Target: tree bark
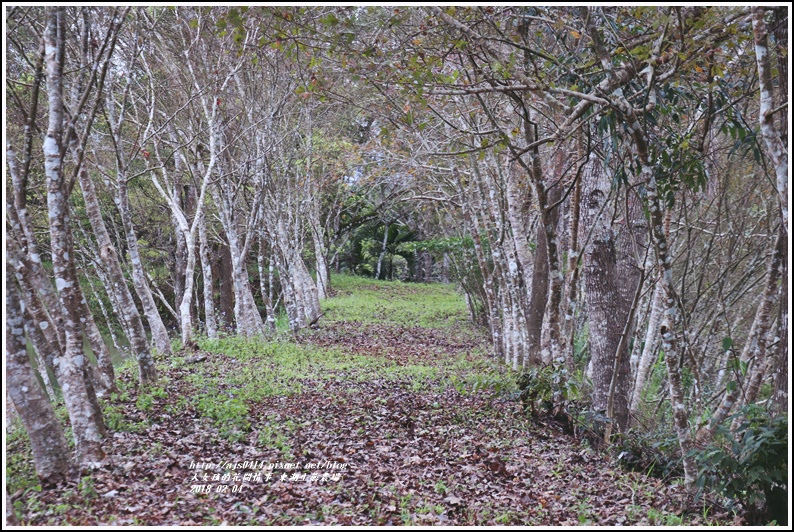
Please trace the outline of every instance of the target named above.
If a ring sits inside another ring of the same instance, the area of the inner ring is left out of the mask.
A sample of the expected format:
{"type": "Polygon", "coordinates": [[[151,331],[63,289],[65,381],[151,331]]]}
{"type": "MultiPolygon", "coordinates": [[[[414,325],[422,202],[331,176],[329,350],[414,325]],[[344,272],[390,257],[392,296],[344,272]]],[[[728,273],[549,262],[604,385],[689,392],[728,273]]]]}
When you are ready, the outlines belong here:
{"type": "MultiPolygon", "coordinates": [[[[33,274],[33,270],[25,265],[30,261],[25,261],[17,242],[13,235],[9,234],[7,240],[7,265],[13,271],[21,289],[22,301],[25,306],[25,314],[30,316],[33,323],[29,326],[32,330],[28,333],[37,352],[44,361],[44,366],[54,371],[54,360],[63,354],[57,333],[55,324],[38,296],[38,292],[33,289],[29,277],[33,274]]],[[[58,375],[53,372],[53,376],[58,375]]]]}
{"type": "Polygon", "coordinates": [[[781,138],[783,134],[775,118],[776,113],[785,114],[785,110],[775,110],[774,103],[771,65],[770,64],[767,27],[764,19],[767,8],[763,6],[753,7],[753,32],[755,44],[755,51],[759,82],[759,95],[760,105],[759,112],[761,135],[767,148],[767,153],[775,171],[778,194],[780,204],[782,223],[784,227],[788,228],[788,151],[781,138]]]}
{"type": "MultiPolygon", "coordinates": [[[[766,362],[766,337],[771,325],[771,312],[775,297],[778,291],[777,284],[779,278],[784,234],[781,229],[778,234],[772,255],[768,260],[763,294],[752,325],[740,357],[740,363],[747,364],[753,359],[758,368],[755,372],[758,376],[755,380],[749,382],[745,394],[745,402],[753,400],[760,386],[766,362]]],[[[738,382],[734,381],[734,385],[727,387],[721,403],[712,416],[708,425],[699,431],[698,438],[703,441],[710,441],[714,436],[718,428],[727,418],[740,396],[741,388],[738,382]]]]}
{"type": "MultiPolygon", "coordinates": [[[[672,259],[664,229],[664,213],[654,170],[655,161],[651,155],[648,136],[631,103],[627,101],[622,92],[613,93],[612,104],[621,116],[633,140],[640,169],[640,177],[646,188],[645,202],[647,206],[652,240],[664,294],[663,315],[660,331],[667,369],[668,386],[675,427],[682,456],[684,472],[684,482],[688,489],[693,486],[697,475],[697,466],[690,452],[692,448],[692,439],[689,427],[688,412],[682,385],[681,370],[683,354],[679,344],[677,329],[679,318],[678,299],[673,278],[672,259]]],[[[605,80],[619,86],[619,74],[614,71],[611,58],[596,27],[596,21],[603,16],[599,8],[591,8],[590,14],[584,13],[588,20],[586,30],[592,41],[597,55],[607,74],[605,80]]],[[[654,65],[650,64],[647,74],[653,80],[654,65]]]]}
{"type": "Polygon", "coordinates": [[[234,315],[238,333],[246,337],[252,337],[263,334],[264,326],[252,294],[247,269],[246,258],[243,254],[244,247],[241,243],[231,202],[227,198],[227,190],[217,190],[213,189],[213,195],[221,216],[221,220],[227,239],[231,256],[231,262],[232,284],[235,298],[234,309],[234,315]]]}
{"type": "Polygon", "coordinates": [[[275,251],[271,245],[269,261],[266,267],[265,261],[265,252],[266,248],[264,231],[260,231],[258,245],[257,261],[259,272],[261,296],[266,308],[266,332],[270,334],[274,334],[276,321],[275,316],[275,311],[272,300],[273,282],[273,254],[275,251]]]}
{"type": "Polygon", "coordinates": [[[658,350],[659,327],[662,310],[663,289],[661,283],[657,282],[654,291],[648,323],[644,340],[643,350],[638,362],[632,396],[630,404],[630,412],[635,415],[640,407],[640,403],[643,390],[651,369],[657,358],[658,350]]]}
{"type": "Polygon", "coordinates": [[[500,321],[498,313],[493,275],[486,258],[480,234],[481,228],[478,217],[472,207],[472,201],[458,171],[454,168],[453,173],[458,184],[458,189],[464,198],[462,210],[465,225],[472,236],[475,254],[483,281],[487,312],[488,324],[495,353],[499,355],[503,354],[503,344],[500,321]]]}
{"type": "Polygon", "coordinates": [[[315,256],[316,285],[318,292],[318,297],[321,301],[329,297],[330,286],[329,282],[328,265],[326,256],[327,252],[323,236],[323,230],[320,219],[318,200],[315,196],[309,199],[310,204],[309,211],[309,218],[308,222],[311,233],[315,256]]]}
{"type": "Polygon", "coordinates": [[[96,360],[96,366],[93,371],[94,375],[94,386],[96,393],[99,397],[103,397],[107,395],[118,391],[115,382],[115,373],[109,351],[104,341],[88,306],[87,301],[80,288],[80,311],[81,315],[80,320],[84,334],[87,339],[96,360]]]}
{"type": "Polygon", "coordinates": [[[30,366],[26,345],[21,307],[11,268],[7,268],[6,275],[6,338],[7,360],[6,367],[8,392],[29,436],[36,474],[44,485],[54,485],[66,481],[70,468],[69,451],[62,427],[46,395],[41,388],[30,366]]]}
{"type": "Polygon", "coordinates": [[[216,245],[218,250],[214,255],[217,259],[215,263],[217,268],[219,283],[219,308],[222,325],[227,331],[233,329],[235,325],[234,320],[234,292],[232,284],[231,262],[231,258],[228,246],[224,241],[216,245]]]}
{"type": "Polygon", "coordinates": [[[152,340],[156,349],[163,354],[171,354],[171,345],[167,330],[162,320],[147,282],[142,259],[140,254],[137,237],[133,224],[127,186],[127,177],[119,173],[117,177],[116,202],[124,229],[132,271],[133,286],[142,304],[144,314],[151,330],[152,340]]]}
{"type": "Polygon", "coordinates": [[[615,232],[610,225],[612,210],[609,205],[611,195],[609,180],[606,176],[601,161],[592,153],[583,174],[584,198],[584,221],[586,226],[592,228],[590,241],[585,249],[585,285],[587,297],[589,329],[589,339],[593,386],[593,409],[607,413],[613,376],[616,380],[616,384],[613,402],[614,420],[619,429],[626,429],[628,422],[628,378],[630,374],[628,348],[628,342],[621,342],[636,284],[630,286],[632,291],[627,300],[620,284],[631,284],[630,280],[619,279],[615,232]],[[613,371],[617,365],[617,375],[613,371]]]}
{"type": "Polygon", "coordinates": [[[10,224],[16,238],[9,238],[9,246],[16,246],[16,258],[13,263],[24,294],[34,294],[42,304],[37,306],[46,317],[57,337],[59,348],[63,349],[65,342],[63,328],[59,326],[63,320],[57,294],[49,279],[49,275],[43,267],[38,249],[37,241],[32,223],[27,213],[26,199],[27,189],[27,176],[24,170],[19,172],[16,165],[16,155],[8,142],[7,147],[7,162],[14,192],[12,203],[10,195],[6,198],[7,202],[7,212],[10,224]]]}
{"type": "Polygon", "coordinates": [[[126,283],[126,279],[117,253],[103,220],[93,181],[85,169],[78,174],[85,204],[86,213],[96,239],[100,258],[107,271],[109,283],[105,283],[105,288],[109,295],[118,303],[115,307],[116,311],[121,313],[121,320],[125,326],[125,333],[131,345],[138,364],[139,380],[142,384],[156,380],[157,373],[141,318],[130,291],[126,283]]]}
{"type": "Polygon", "coordinates": [[[211,248],[208,242],[206,231],[206,214],[205,212],[198,228],[199,234],[199,250],[203,281],[203,295],[205,320],[204,324],[206,333],[209,338],[217,338],[218,334],[217,321],[215,313],[214,296],[213,291],[214,281],[212,273],[212,265],[210,253],[211,248]]]}
{"type": "Polygon", "coordinates": [[[75,270],[68,204],[61,155],[64,110],[62,77],[65,48],[65,9],[60,7],[47,9],[47,22],[44,34],[49,110],[49,124],[43,145],[48,191],[47,197],[53,270],[62,308],[65,345],[63,356],[58,358],[56,365],[75,440],[78,464],[89,467],[105,458],[101,443],[105,428],[88,372],[89,366],[83,350],[82,336],[79,329],[80,305],[79,282],[75,270]]]}

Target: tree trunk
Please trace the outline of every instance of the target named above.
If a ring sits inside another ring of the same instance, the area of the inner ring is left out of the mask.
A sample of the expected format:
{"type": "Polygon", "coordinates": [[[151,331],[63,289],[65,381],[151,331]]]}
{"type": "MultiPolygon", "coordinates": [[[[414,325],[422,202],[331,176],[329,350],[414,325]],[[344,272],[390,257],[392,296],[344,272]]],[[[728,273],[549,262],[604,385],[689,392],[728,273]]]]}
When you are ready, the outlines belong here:
{"type": "Polygon", "coordinates": [[[537,240],[532,272],[531,295],[529,304],[527,336],[529,357],[528,366],[539,366],[544,362],[541,352],[541,341],[543,325],[549,294],[549,282],[548,269],[549,265],[546,241],[546,232],[542,223],[538,223],[537,230],[537,240]]]}
{"type": "Polygon", "coordinates": [[[639,359],[637,366],[636,374],[630,406],[630,412],[635,415],[640,407],[640,403],[643,390],[651,369],[657,358],[658,350],[659,328],[662,310],[663,287],[659,281],[655,286],[644,342],[642,353],[639,359]]]}
{"type": "Polygon", "coordinates": [[[63,356],[58,358],[56,365],[75,440],[78,464],[89,467],[105,458],[101,443],[106,430],[88,373],[89,365],[83,350],[82,336],[79,329],[80,305],[79,283],[75,268],[67,197],[61,157],[61,142],[63,134],[63,88],[62,81],[65,28],[65,8],[48,8],[46,28],[44,34],[49,110],[49,124],[43,145],[48,191],[47,197],[53,270],[62,308],[65,345],[63,356]]]}
{"type": "Polygon", "coordinates": [[[49,399],[54,401],[56,397],[55,393],[56,381],[54,380],[55,370],[53,364],[54,354],[60,350],[57,345],[50,344],[30,312],[30,308],[26,305],[23,313],[24,323],[24,329],[37,355],[38,372],[44,384],[44,388],[49,399]]]}
{"type": "Polygon", "coordinates": [[[326,255],[327,251],[323,237],[323,229],[320,220],[318,200],[313,197],[310,200],[310,218],[308,222],[310,228],[315,255],[316,284],[318,292],[318,297],[321,301],[329,297],[329,293],[330,287],[329,283],[328,266],[326,255]]]}
{"type": "MultiPolygon", "coordinates": [[[[579,235],[579,224],[581,213],[581,185],[582,179],[577,174],[570,203],[570,221],[568,235],[568,277],[565,290],[567,300],[562,335],[565,361],[568,371],[573,372],[575,364],[575,349],[574,340],[576,328],[575,323],[579,293],[580,264],[579,235]]],[[[582,154],[580,145],[580,159],[582,154]]]]}
{"type": "Polygon", "coordinates": [[[387,222],[384,226],[384,233],[381,250],[378,258],[375,276],[375,279],[381,279],[382,263],[387,250],[387,244],[389,232],[389,225],[387,222]]]}
{"type": "Polygon", "coordinates": [[[144,272],[144,267],[140,253],[137,238],[132,221],[132,217],[127,189],[126,177],[120,174],[117,177],[116,203],[118,208],[124,229],[132,270],[133,285],[138,296],[141,301],[144,313],[150,328],[154,345],[159,352],[165,354],[171,354],[171,346],[167,330],[158,311],[144,272]]]}
{"type": "MultiPolygon", "coordinates": [[[[186,319],[182,318],[182,303],[185,298],[185,290],[187,282],[186,275],[186,270],[188,266],[188,251],[185,236],[177,221],[175,219],[176,217],[172,214],[175,244],[173,248],[173,261],[172,274],[174,285],[174,296],[175,306],[179,316],[180,329],[183,330],[184,325],[187,324],[187,330],[190,331],[193,321],[190,309],[187,310],[188,315],[186,319]]],[[[184,345],[190,338],[185,338],[184,333],[182,339],[184,345]]],[[[191,298],[187,298],[189,303],[191,298]]]]}
{"type": "Polygon", "coordinates": [[[115,382],[115,374],[109,351],[103,339],[89,308],[81,288],[80,293],[80,309],[81,315],[80,320],[82,325],[83,333],[88,341],[95,358],[97,365],[94,371],[94,387],[96,392],[99,397],[103,397],[111,393],[119,392],[115,382]]]}
{"type": "MultiPolygon", "coordinates": [[[[788,282],[782,282],[781,287],[781,294],[778,315],[778,329],[777,333],[778,341],[777,357],[778,361],[775,374],[773,400],[778,413],[786,412],[788,403],[788,326],[789,320],[788,293],[788,282]]],[[[777,50],[778,87],[776,109],[788,103],[788,21],[788,11],[785,6],[775,8],[775,38],[777,50]]],[[[781,111],[775,116],[779,120],[778,129],[784,146],[788,146],[788,113],[781,111]]],[[[781,261],[781,279],[788,279],[788,248],[784,245],[781,261]]],[[[788,206],[787,181],[777,183],[782,205],[788,206]]],[[[781,209],[781,215],[784,222],[782,226],[788,239],[788,214],[782,215],[781,209]]]]}
{"type": "Polygon", "coordinates": [[[45,367],[53,373],[49,373],[53,378],[57,375],[54,371],[54,360],[62,355],[62,351],[55,325],[38,297],[38,292],[32,288],[29,278],[32,274],[32,270],[26,267],[17,242],[10,233],[7,239],[7,266],[13,271],[21,289],[22,297],[26,316],[30,315],[31,321],[29,335],[39,356],[43,359],[45,367]]]}
{"type": "MultiPolygon", "coordinates": [[[[784,227],[788,228],[788,150],[781,137],[783,129],[779,127],[775,117],[776,112],[774,104],[772,74],[769,56],[768,37],[767,29],[764,18],[767,8],[763,6],[753,7],[753,29],[759,84],[759,97],[760,103],[759,112],[761,135],[764,141],[767,153],[776,174],[778,195],[780,204],[782,223],[784,227]]],[[[785,110],[778,110],[776,114],[785,115],[785,110]]]]}
{"type": "Polygon", "coordinates": [[[215,313],[214,296],[213,292],[214,281],[212,273],[212,263],[210,253],[211,248],[207,240],[206,227],[206,212],[198,227],[200,248],[199,250],[203,280],[203,293],[205,321],[205,332],[209,338],[217,338],[218,334],[217,325],[217,319],[215,313]]]}
{"type": "Polygon", "coordinates": [[[70,466],[69,451],[62,427],[47,397],[41,388],[30,366],[26,345],[20,303],[11,268],[6,269],[6,311],[7,315],[6,330],[6,344],[7,354],[6,371],[8,392],[29,436],[36,474],[44,485],[54,485],[67,480],[70,466]]]}
{"type": "Polygon", "coordinates": [[[271,254],[266,269],[265,260],[265,249],[266,251],[264,231],[261,231],[259,236],[257,262],[259,271],[261,296],[266,308],[266,332],[272,335],[275,331],[275,326],[276,322],[275,315],[275,311],[272,300],[273,282],[273,253],[276,251],[271,247],[270,252],[271,254]],[[266,270],[267,272],[267,281],[266,278],[266,270]]]}
{"type": "Polygon", "coordinates": [[[548,267],[548,297],[545,313],[545,321],[541,336],[541,356],[545,363],[553,363],[559,367],[563,367],[565,363],[561,342],[561,327],[562,323],[561,308],[563,292],[563,276],[558,244],[557,227],[559,220],[559,206],[551,208],[562,198],[562,191],[559,185],[554,186],[548,190],[544,189],[545,184],[539,183],[537,189],[541,215],[540,219],[541,225],[544,229],[548,267]]]}
{"type": "Polygon", "coordinates": [[[218,250],[214,255],[217,259],[215,263],[218,271],[219,285],[219,309],[223,327],[227,330],[231,330],[235,327],[234,316],[234,291],[232,285],[231,258],[228,246],[222,242],[218,246],[218,250]]]}
{"type": "Polygon", "coordinates": [[[231,203],[227,199],[225,190],[214,190],[213,195],[221,215],[221,219],[227,239],[231,256],[231,266],[232,280],[235,299],[234,308],[234,314],[237,327],[237,333],[247,337],[252,337],[263,334],[264,326],[252,294],[247,271],[246,258],[243,254],[243,245],[241,244],[231,203]]]}
{"type": "Polygon", "coordinates": [[[26,206],[27,180],[25,175],[20,175],[16,166],[16,156],[8,142],[7,147],[7,162],[14,192],[13,203],[9,194],[7,198],[7,213],[11,228],[15,232],[16,239],[9,238],[9,246],[16,246],[16,258],[13,264],[24,294],[34,294],[42,304],[38,306],[45,315],[57,337],[60,350],[65,346],[65,339],[62,327],[56,326],[62,322],[60,305],[57,295],[42,264],[32,223],[28,215],[26,206]]]}
{"type": "MultiPolygon", "coordinates": [[[[784,232],[779,230],[773,253],[768,261],[765,279],[764,291],[744,347],[740,357],[740,363],[746,364],[755,359],[755,378],[748,382],[745,392],[745,405],[754,399],[760,386],[766,367],[766,356],[767,334],[770,328],[773,303],[778,291],[777,284],[780,273],[782,250],[784,243],[784,232]]],[[[698,438],[704,441],[710,441],[714,436],[719,426],[728,416],[739,398],[741,388],[738,382],[733,381],[733,385],[727,387],[722,402],[711,418],[709,425],[699,431],[698,438]]]]}
{"type": "Polygon", "coordinates": [[[125,333],[131,345],[138,364],[139,380],[142,384],[156,380],[157,374],[146,335],[141,318],[130,291],[126,283],[126,279],[117,253],[103,220],[93,181],[85,169],[78,174],[85,204],[86,213],[96,239],[100,257],[109,277],[109,283],[104,284],[106,291],[118,303],[114,309],[120,313],[121,320],[125,327],[125,333]]]}
{"type": "MultiPolygon", "coordinates": [[[[592,228],[590,240],[585,249],[585,285],[588,305],[589,339],[593,386],[593,409],[607,414],[613,375],[616,383],[613,402],[614,420],[620,430],[628,426],[628,378],[630,374],[629,363],[628,342],[621,342],[636,284],[629,287],[633,290],[626,301],[626,295],[619,285],[624,283],[624,279],[619,279],[615,232],[610,225],[612,210],[609,205],[611,195],[609,181],[605,174],[602,162],[592,153],[583,174],[584,198],[584,222],[587,227],[592,228]],[[613,371],[617,365],[617,375],[613,371]]],[[[631,284],[630,280],[625,280],[626,284],[631,284]]]]}
{"type": "Polygon", "coordinates": [[[296,330],[317,322],[320,316],[320,305],[317,288],[301,256],[301,251],[295,239],[290,237],[284,222],[280,217],[271,225],[281,262],[280,277],[292,329],[296,330]]]}

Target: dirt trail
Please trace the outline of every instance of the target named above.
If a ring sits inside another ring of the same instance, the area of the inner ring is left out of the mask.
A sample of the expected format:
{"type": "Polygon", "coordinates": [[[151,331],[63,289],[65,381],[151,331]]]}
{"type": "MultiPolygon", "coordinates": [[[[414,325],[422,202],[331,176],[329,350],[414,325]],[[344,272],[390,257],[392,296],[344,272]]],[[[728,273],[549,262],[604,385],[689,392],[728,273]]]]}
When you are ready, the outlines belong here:
{"type": "MultiPolygon", "coordinates": [[[[22,520],[31,524],[246,525],[332,524],[353,525],[476,525],[677,524],[679,486],[615,469],[605,458],[585,445],[548,427],[539,427],[525,420],[520,403],[494,391],[492,384],[502,378],[485,360],[483,338],[463,325],[440,328],[353,323],[329,320],[317,330],[304,333],[296,340],[307,354],[307,363],[288,377],[273,379],[284,393],[264,393],[260,400],[245,400],[245,422],[238,434],[207,417],[212,408],[201,397],[229,406],[251,390],[242,386],[243,376],[273,366],[273,358],[238,351],[186,353],[166,364],[163,392],[155,394],[147,410],[134,392],[115,407],[127,430],[112,430],[107,465],[76,485],[37,493],[34,508],[28,494],[16,496],[25,503],[22,520]],[[335,352],[334,363],[312,362],[319,353],[335,352]]],[[[703,523],[697,515],[689,515],[683,524],[703,523]]],[[[121,373],[131,389],[134,377],[121,373]]]]}

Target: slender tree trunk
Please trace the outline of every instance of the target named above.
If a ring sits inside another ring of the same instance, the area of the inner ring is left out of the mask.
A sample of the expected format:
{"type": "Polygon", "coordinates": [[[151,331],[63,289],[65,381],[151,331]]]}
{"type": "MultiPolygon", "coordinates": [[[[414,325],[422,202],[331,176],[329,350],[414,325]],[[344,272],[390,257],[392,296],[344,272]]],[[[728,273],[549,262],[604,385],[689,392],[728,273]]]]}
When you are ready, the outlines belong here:
{"type": "Polygon", "coordinates": [[[389,225],[387,222],[384,226],[384,233],[381,250],[378,258],[375,276],[375,279],[380,279],[381,275],[383,259],[386,253],[387,249],[387,244],[389,232],[389,225]]]}
{"type": "MultiPolygon", "coordinates": [[[[118,335],[108,313],[104,303],[95,288],[91,279],[89,279],[89,288],[94,299],[99,306],[104,320],[108,329],[112,342],[114,348],[119,355],[125,358],[127,349],[122,348],[118,335]]],[[[113,311],[116,316],[121,316],[121,312],[115,309],[119,306],[117,301],[109,294],[113,311]]],[[[97,267],[97,272],[100,279],[105,287],[109,282],[107,276],[97,267]]],[[[121,319],[123,329],[127,330],[128,326],[121,319]]]]}
{"type": "Polygon", "coordinates": [[[529,304],[527,337],[529,358],[528,359],[528,366],[539,366],[544,362],[541,352],[541,341],[544,318],[549,295],[549,282],[548,269],[549,265],[546,241],[546,232],[542,223],[538,223],[537,232],[537,241],[533,263],[531,287],[531,295],[529,304]]]}
{"type": "Polygon", "coordinates": [[[81,321],[83,332],[88,341],[92,351],[96,359],[97,366],[94,370],[94,387],[96,392],[99,397],[103,397],[111,393],[118,392],[115,382],[115,373],[109,351],[103,339],[89,308],[81,288],[80,293],[81,302],[80,300],[81,321]]]}
{"type": "Polygon", "coordinates": [[[55,400],[55,390],[56,382],[54,381],[55,369],[53,365],[54,353],[58,352],[59,348],[55,345],[50,344],[33,317],[29,307],[26,306],[23,313],[24,321],[24,330],[33,346],[37,356],[38,372],[41,377],[47,395],[50,400],[55,400]]]}
{"type": "MultiPolygon", "coordinates": [[[[181,304],[185,298],[187,280],[185,275],[189,260],[186,240],[183,232],[172,213],[175,244],[173,248],[174,256],[172,271],[172,275],[174,282],[174,298],[176,310],[179,314],[179,320],[180,326],[188,323],[188,331],[192,325],[193,321],[189,306],[187,310],[188,314],[187,319],[183,319],[182,315],[183,309],[181,304]]],[[[185,339],[183,333],[183,345],[189,338],[185,339]]],[[[190,281],[191,287],[194,281],[190,281]]],[[[192,297],[188,299],[188,303],[192,297]]]]}
{"type": "Polygon", "coordinates": [[[786,412],[788,404],[788,388],[789,384],[788,377],[788,321],[789,317],[788,296],[788,266],[787,262],[788,254],[788,249],[784,244],[781,255],[781,278],[785,281],[781,283],[778,311],[778,329],[777,333],[778,345],[776,356],[777,362],[775,369],[775,375],[773,397],[773,402],[778,413],[786,412]]]}
{"type": "MultiPolygon", "coordinates": [[[[561,309],[563,290],[563,276],[558,244],[557,229],[559,218],[559,206],[551,208],[562,196],[562,188],[558,185],[548,190],[544,190],[538,194],[541,215],[540,220],[545,232],[549,282],[548,291],[548,300],[546,306],[546,318],[541,337],[541,356],[545,362],[554,364],[559,367],[563,367],[565,362],[564,354],[561,348],[561,324],[562,320],[561,309]]],[[[543,184],[539,182],[538,189],[543,188],[543,184]]]]}
{"type": "Polygon", "coordinates": [[[305,327],[317,321],[320,316],[320,305],[317,288],[301,256],[300,248],[296,248],[296,239],[291,239],[288,231],[283,220],[279,218],[272,224],[276,245],[281,258],[280,278],[285,297],[285,301],[293,330],[305,327]]]}
{"type": "Polygon", "coordinates": [[[327,250],[324,243],[322,226],[320,220],[318,200],[314,197],[310,199],[310,219],[308,221],[311,233],[315,255],[316,284],[318,292],[318,299],[323,300],[329,297],[329,290],[330,290],[327,260],[326,256],[327,250]]]}
{"type": "Polygon", "coordinates": [[[753,29],[759,84],[759,91],[760,105],[759,112],[761,135],[764,140],[769,158],[775,171],[783,226],[788,228],[788,150],[781,137],[783,131],[778,125],[774,114],[785,115],[785,110],[775,110],[773,93],[772,72],[769,55],[768,34],[764,18],[767,8],[763,6],[753,7],[753,29]]]}
{"type": "Polygon", "coordinates": [[[644,340],[643,350],[638,362],[632,396],[630,406],[630,412],[635,415],[640,407],[640,403],[643,390],[651,369],[657,358],[658,350],[659,328],[662,310],[663,288],[659,281],[654,289],[654,291],[648,323],[644,340]]]}
{"type": "Polygon", "coordinates": [[[205,323],[205,332],[209,338],[217,338],[218,334],[213,292],[214,281],[212,273],[210,250],[206,232],[206,212],[198,226],[200,247],[199,251],[203,280],[203,292],[205,323]]]}
{"type": "Polygon", "coordinates": [[[579,223],[581,212],[581,178],[577,175],[570,203],[570,214],[568,262],[568,277],[565,290],[567,302],[562,335],[567,370],[573,372],[575,364],[575,348],[574,344],[575,326],[579,293],[580,263],[579,258],[580,254],[579,245],[579,223]]]}
{"type": "Polygon", "coordinates": [[[105,285],[106,290],[117,303],[115,310],[120,313],[121,320],[125,326],[125,333],[131,345],[138,364],[140,382],[145,383],[156,380],[157,374],[141,318],[130,291],[126,283],[126,279],[117,253],[103,220],[93,181],[85,169],[78,174],[85,204],[86,213],[96,239],[100,258],[108,274],[110,282],[105,285]]]}
{"type": "Polygon", "coordinates": [[[226,190],[212,191],[221,215],[221,219],[227,239],[231,256],[232,279],[235,298],[234,313],[238,333],[248,337],[253,337],[264,333],[264,326],[252,294],[247,272],[246,257],[242,254],[243,247],[240,241],[240,236],[237,229],[231,203],[226,198],[226,190]]]}
{"type": "MultiPolygon", "coordinates": [[[[788,58],[789,54],[788,49],[788,11],[785,6],[775,8],[775,39],[777,51],[778,86],[776,108],[782,109],[775,115],[777,130],[784,145],[788,147],[788,115],[782,108],[784,104],[788,105],[788,58]]],[[[782,282],[781,287],[781,294],[778,315],[778,329],[777,333],[778,341],[777,358],[778,362],[775,369],[773,400],[778,413],[786,412],[788,404],[788,357],[789,353],[788,348],[789,327],[788,282],[782,282]]],[[[786,213],[781,209],[782,227],[788,240],[788,193],[788,181],[777,182],[778,193],[781,197],[781,205],[785,205],[786,213]]],[[[781,259],[781,279],[788,279],[788,248],[784,246],[781,259]]]]}
{"type": "Polygon", "coordinates": [[[44,34],[49,110],[49,123],[43,147],[48,188],[47,198],[51,241],[51,254],[55,279],[61,302],[65,340],[64,354],[56,362],[60,382],[71,423],[75,440],[78,463],[82,466],[90,466],[105,458],[101,443],[105,428],[88,372],[89,368],[83,348],[79,325],[81,296],[79,292],[79,283],[74,265],[74,253],[69,222],[68,201],[61,157],[61,142],[63,135],[63,91],[62,78],[65,41],[65,8],[59,7],[47,9],[47,22],[44,34]]]}
{"type": "Polygon", "coordinates": [[[8,393],[29,435],[36,473],[43,484],[57,484],[66,480],[70,470],[69,450],[61,424],[54,412],[48,398],[39,385],[30,365],[26,345],[20,301],[11,268],[7,268],[6,275],[6,346],[7,354],[6,369],[8,393]]]}
{"type": "Polygon", "coordinates": [[[188,345],[193,335],[193,325],[191,309],[190,307],[193,295],[193,290],[195,279],[195,267],[196,263],[195,242],[191,238],[187,245],[186,253],[187,253],[186,261],[184,265],[184,283],[182,295],[178,309],[180,318],[180,322],[181,338],[183,347],[188,345]]]}
{"type": "MultiPolygon", "coordinates": [[[[782,230],[778,233],[773,253],[767,264],[764,291],[744,347],[740,357],[740,362],[746,364],[753,358],[757,367],[755,373],[757,377],[748,384],[745,394],[745,402],[753,401],[761,383],[766,362],[766,337],[771,325],[771,313],[775,297],[778,291],[777,284],[779,278],[784,234],[782,230]]],[[[734,385],[726,387],[726,391],[719,407],[712,416],[709,424],[698,432],[698,438],[704,441],[710,441],[714,436],[719,426],[727,418],[740,396],[741,388],[734,380],[734,385]]]]}
{"type": "Polygon", "coordinates": [[[495,354],[503,355],[503,342],[501,330],[501,324],[498,314],[496,290],[494,284],[493,274],[486,259],[480,234],[481,226],[475,212],[470,208],[471,202],[459,175],[455,170],[455,176],[458,182],[459,189],[464,197],[463,212],[464,220],[472,236],[475,254],[484,283],[485,302],[487,309],[488,325],[490,330],[495,354]]]}
{"type": "Polygon", "coordinates": [[[235,327],[234,316],[234,292],[232,284],[231,261],[231,257],[227,243],[220,243],[218,252],[214,255],[217,257],[216,267],[217,266],[219,282],[219,307],[221,319],[226,330],[231,330],[235,327]]]}
{"type": "Polygon", "coordinates": [[[62,355],[62,351],[55,325],[38,296],[38,292],[33,289],[29,279],[32,274],[32,270],[26,267],[22,253],[15,238],[9,234],[7,240],[7,265],[13,271],[21,289],[23,303],[25,307],[25,314],[30,316],[32,322],[29,334],[35,348],[44,361],[45,368],[54,368],[54,360],[62,355]]]}
{"type": "Polygon", "coordinates": [[[8,142],[7,147],[7,163],[14,191],[13,202],[9,194],[7,198],[7,213],[10,224],[16,238],[9,238],[9,246],[15,246],[15,258],[13,262],[23,294],[34,294],[42,304],[38,307],[47,317],[48,322],[57,336],[59,346],[62,350],[66,342],[62,327],[57,326],[63,320],[57,294],[50,281],[49,276],[42,264],[32,223],[27,213],[26,200],[27,179],[25,172],[19,173],[16,164],[16,155],[8,142]]]}
{"type": "Polygon", "coordinates": [[[144,267],[140,253],[137,238],[132,221],[132,217],[128,194],[126,177],[120,174],[117,177],[116,203],[122,220],[132,271],[133,286],[142,304],[143,310],[151,331],[153,344],[160,353],[167,354],[172,352],[167,330],[158,311],[144,272],[144,267]]]}
{"type": "Polygon", "coordinates": [[[271,246],[271,255],[266,269],[265,260],[265,252],[266,248],[264,232],[262,231],[259,235],[257,260],[260,280],[260,289],[266,309],[266,331],[270,334],[275,333],[275,312],[272,299],[273,269],[273,257],[272,255],[274,251],[271,246]],[[267,272],[267,282],[266,279],[266,270],[267,272]]]}

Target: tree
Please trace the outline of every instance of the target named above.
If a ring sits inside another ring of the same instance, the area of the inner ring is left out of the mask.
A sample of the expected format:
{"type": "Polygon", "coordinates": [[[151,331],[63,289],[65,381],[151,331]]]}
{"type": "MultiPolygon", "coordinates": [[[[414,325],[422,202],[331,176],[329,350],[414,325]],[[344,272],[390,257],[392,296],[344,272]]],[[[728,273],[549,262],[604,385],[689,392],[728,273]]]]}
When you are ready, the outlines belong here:
{"type": "Polygon", "coordinates": [[[11,267],[7,265],[6,278],[6,310],[7,314],[6,333],[6,347],[8,355],[6,364],[8,392],[23,422],[30,438],[36,472],[43,484],[59,484],[67,479],[71,464],[68,448],[61,424],[54,412],[49,399],[40,386],[30,366],[27,349],[20,300],[11,267]]]}
{"type": "MultiPolygon", "coordinates": [[[[64,136],[74,134],[70,127],[64,132],[63,73],[64,69],[66,14],[65,7],[46,9],[46,27],[43,37],[44,41],[49,111],[49,123],[43,147],[48,188],[47,203],[48,203],[53,271],[60,300],[63,322],[59,325],[64,329],[65,341],[63,355],[57,359],[56,364],[74,435],[78,462],[83,468],[98,462],[104,457],[101,443],[105,429],[89,372],[89,364],[84,354],[80,322],[82,296],[79,292],[79,280],[76,274],[68,205],[68,186],[65,180],[62,155],[65,150],[64,136]]],[[[109,34],[117,33],[120,20],[113,20],[109,34]]],[[[73,114],[80,109],[72,109],[73,114]]]]}

